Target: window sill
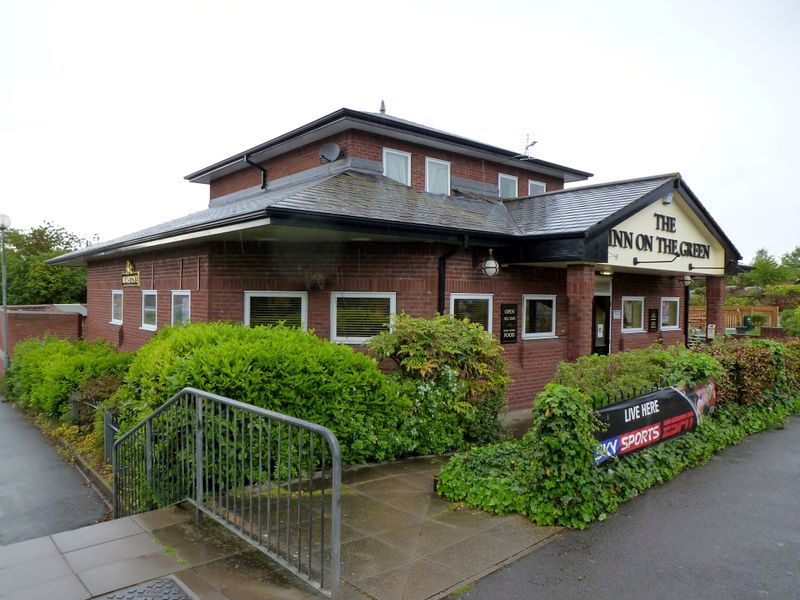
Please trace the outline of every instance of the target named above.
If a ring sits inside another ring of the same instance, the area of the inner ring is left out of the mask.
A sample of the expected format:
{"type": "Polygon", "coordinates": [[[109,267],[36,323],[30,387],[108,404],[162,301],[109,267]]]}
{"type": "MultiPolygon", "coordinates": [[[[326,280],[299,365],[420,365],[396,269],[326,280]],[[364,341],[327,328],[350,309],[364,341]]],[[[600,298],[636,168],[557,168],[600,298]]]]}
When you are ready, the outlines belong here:
{"type": "Polygon", "coordinates": [[[157,331],[157,326],[140,326],[139,329],[141,330],[154,332],[157,331]]]}
{"type": "Polygon", "coordinates": [[[554,339],[558,339],[559,336],[554,334],[538,334],[534,335],[528,334],[524,334],[521,336],[523,341],[542,340],[554,339]]]}
{"type": "Polygon", "coordinates": [[[628,334],[645,333],[645,331],[642,327],[641,329],[622,329],[621,332],[623,334],[628,334]]]}
{"type": "Polygon", "coordinates": [[[124,325],[122,321],[113,321],[113,320],[108,323],[111,325],[120,326],[124,325]]]}
{"type": "Polygon", "coordinates": [[[676,326],[672,327],[663,327],[659,330],[662,331],[668,331],[666,332],[673,331],[681,331],[681,329],[679,326],[676,326]]]}

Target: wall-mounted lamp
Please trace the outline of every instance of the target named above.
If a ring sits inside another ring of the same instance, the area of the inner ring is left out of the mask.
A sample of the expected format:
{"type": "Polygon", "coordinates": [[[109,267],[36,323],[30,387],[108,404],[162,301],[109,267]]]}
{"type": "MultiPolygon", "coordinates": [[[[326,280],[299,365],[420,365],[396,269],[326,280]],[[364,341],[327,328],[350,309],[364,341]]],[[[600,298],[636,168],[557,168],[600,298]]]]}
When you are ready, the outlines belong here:
{"type": "Polygon", "coordinates": [[[665,196],[661,202],[665,205],[669,205],[672,203],[673,197],[673,193],[671,192],[665,196]]]}
{"type": "Polygon", "coordinates": [[[597,274],[601,276],[612,276],[614,272],[609,269],[602,269],[604,270],[600,270],[597,274]]]}
{"type": "Polygon", "coordinates": [[[483,256],[473,255],[473,267],[480,267],[480,268],[485,276],[490,278],[495,276],[500,271],[500,265],[495,259],[492,254],[492,249],[488,249],[488,256],[483,256]]]}
{"type": "Polygon", "coordinates": [[[681,280],[684,286],[688,288],[690,285],[692,281],[692,277],[688,274],[683,276],[681,280]]]}

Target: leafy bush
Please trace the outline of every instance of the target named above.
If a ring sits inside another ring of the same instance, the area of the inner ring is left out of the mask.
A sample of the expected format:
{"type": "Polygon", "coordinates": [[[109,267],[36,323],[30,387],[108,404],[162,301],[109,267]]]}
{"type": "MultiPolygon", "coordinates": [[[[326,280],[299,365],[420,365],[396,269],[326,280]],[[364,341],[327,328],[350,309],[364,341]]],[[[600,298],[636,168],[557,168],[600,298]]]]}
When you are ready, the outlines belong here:
{"type": "Polygon", "coordinates": [[[106,342],[91,343],[83,341],[71,342],[51,337],[45,337],[40,339],[34,338],[18,343],[7,377],[7,391],[9,399],[37,412],[42,412],[50,416],[58,416],[67,411],[69,398],[87,379],[104,374],[112,374],[124,371],[130,360],[129,355],[118,352],[106,342]]]}
{"type": "Polygon", "coordinates": [[[718,403],[737,402],[744,404],[760,404],[773,398],[782,398],[794,393],[791,384],[792,374],[787,366],[787,346],[773,340],[754,339],[745,341],[731,340],[719,340],[715,344],[705,347],[704,351],[718,360],[725,370],[717,379],[718,403]]]}
{"type": "MultiPolygon", "coordinates": [[[[619,505],[654,485],[669,480],[684,469],[699,465],[727,446],[738,443],[744,436],[772,427],[782,428],[788,416],[800,411],[800,340],[794,340],[784,345],[773,341],[735,342],[711,346],[709,354],[670,350],[643,362],[650,350],[613,364],[614,370],[595,357],[586,357],[586,369],[595,370],[604,385],[615,385],[615,377],[630,377],[629,368],[635,363],[653,374],[652,364],[664,364],[667,379],[700,383],[711,374],[717,378],[723,402],[693,432],[621,459],[616,457],[597,467],[593,466],[594,451],[600,448],[593,436],[598,424],[593,415],[586,392],[550,384],[534,403],[534,428],[520,441],[481,447],[455,456],[440,470],[437,492],[448,499],[500,514],[515,510],[540,524],[553,524],[582,528],[616,510],[619,505]],[[744,398],[735,397],[736,393],[750,394],[744,398]]],[[[582,377],[579,362],[559,370],[559,376],[585,386],[591,392],[590,377],[582,377]]]]}
{"type": "MultiPolygon", "coordinates": [[[[590,468],[574,463],[573,457],[586,456],[587,437],[581,436],[583,442],[571,438],[569,432],[553,430],[547,449],[532,443],[527,437],[521,441],[487,446],[454,456],[440,471],[437,492],[445,498],[498,514],[516,511],[540,525],[553,524],[584,529],[592,520],[603,520],[623,503],[655,485],[668,481],[683,470],[703,464],[714,454],[741,441],[745,436],[770,428],[782,428],[788,416],[800,411],[800,395],[792,400],[784,401],[777,400],[761,405],[724,404],[701,422],[695,430],[669,442],[590,468]],[[567,446],[576,449],[576,453],[560,457],[564,466],[559,467],[539,461],[561,442],[565,438],[567,446]],[[573,483],[566,479],[572,473],[573,483]]],[[[574,408],[581,402],[576,396],[566,402],[574,408]]],[[[578,422],[585,422],[586,416],[576,415],[578,422]]],[[[564,417],[551,412],[552,417],[559,420],[564,417]]]]}
{"type": "Polygon", "coordinates": [[[448,316],[437,316],[432,319],[415,318],[404,314],[396,315],[392,332],[383,332],[369,342],[371,353],[379,360],[393,360],[399,369],[401,379],[412,381],[417,389],[449,389],[452,396],[443,406],[455,418],[467,441],[481,443],[498,440],[502,435],[502,428],[497,418],[505,403],[505,393],[509,380],[507,369],[499,342],[478,324],[448,316]]]}
{"type": "Polygon", "coordinates": [[[617,398],[629,396],[632,391],[648,389],[656,386],[689,384],[693,386],[707,382],[721,374],[721,367],[718,362],[708,355],[688,350],[680,346],[672,346],[665,349],[657,344],[646,349],[634,350],[603,356],[593,355],[581,357],[572,363],[561,362],[558,367],[553,382],[579,390],[591,397],[595,406],[605,404],[617,398]]]}
{"type": "Polygon", "coordinates": [[[800,305],[796,309],[787,309],[781,313],[781,324],[790,336],[800,336],[800,305]]]}
{"type": "Polygon", "coordinates": [[[335,433],[342,447],[342,458],[345,463],[391,459],[405,453],[411,444],[400,431],[400,422],[410,410],[410,404],[398,388],[390,383],[370,358],[346,346],[333,344],[298,329],[280,326],[250,328],[239,325],[218,323],[200,323],[177,328],[164,328],[136,353],[122,387],[107,403],[119,413],[123,430],[130,428],[184,387],[193,387],[327,426],[335,433]]]}

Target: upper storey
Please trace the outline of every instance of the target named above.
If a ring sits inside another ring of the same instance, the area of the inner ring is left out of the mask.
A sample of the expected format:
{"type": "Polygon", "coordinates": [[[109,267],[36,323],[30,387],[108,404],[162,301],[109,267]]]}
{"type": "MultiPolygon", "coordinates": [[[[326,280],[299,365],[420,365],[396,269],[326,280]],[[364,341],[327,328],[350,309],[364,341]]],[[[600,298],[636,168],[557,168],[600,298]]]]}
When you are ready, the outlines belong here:
{"type": "Polygon", "coordinates": [[[333,163],[358,171],[382,174],[421,191],[450,195],[461,193],[482,194],[492,197],[522,197],[563,189],[565,182],[584,181],[590,173],[519,154],[380,113],[367,113],[344,108],[322,118],[186,176],[189,181],[210,184],[211,206],[217,198],[266,184],[266,189],[329,173],[332,166],[319,154],[325,144],[335,144],[339,151],[333,163]]]}

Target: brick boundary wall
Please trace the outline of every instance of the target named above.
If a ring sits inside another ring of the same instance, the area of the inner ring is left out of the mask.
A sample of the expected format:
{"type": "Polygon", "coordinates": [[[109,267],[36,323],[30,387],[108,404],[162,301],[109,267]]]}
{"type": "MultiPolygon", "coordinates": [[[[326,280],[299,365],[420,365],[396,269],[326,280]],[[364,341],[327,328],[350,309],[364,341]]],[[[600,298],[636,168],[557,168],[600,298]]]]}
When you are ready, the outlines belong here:
{"type": "MultiPolygon", "coordinates": [[[[32,337],[41,337],[47,334],[70,341],[74,341],[82,338],[83,328],[83,316],[76,312],[66,312],[51,305],[42,305],[38,306],[8,306],[8,326],[10,354],[13,358],[14,349],[18,343],[32,337]]],[[[3,326],[3,313],[0,309],[0,333],[3,326]]],[[[4,360],[0,360],[0,372],[4,372],[4,360]]],[[[0,351],[0,359],[5,358],[5,348],[0,351]]]]}

